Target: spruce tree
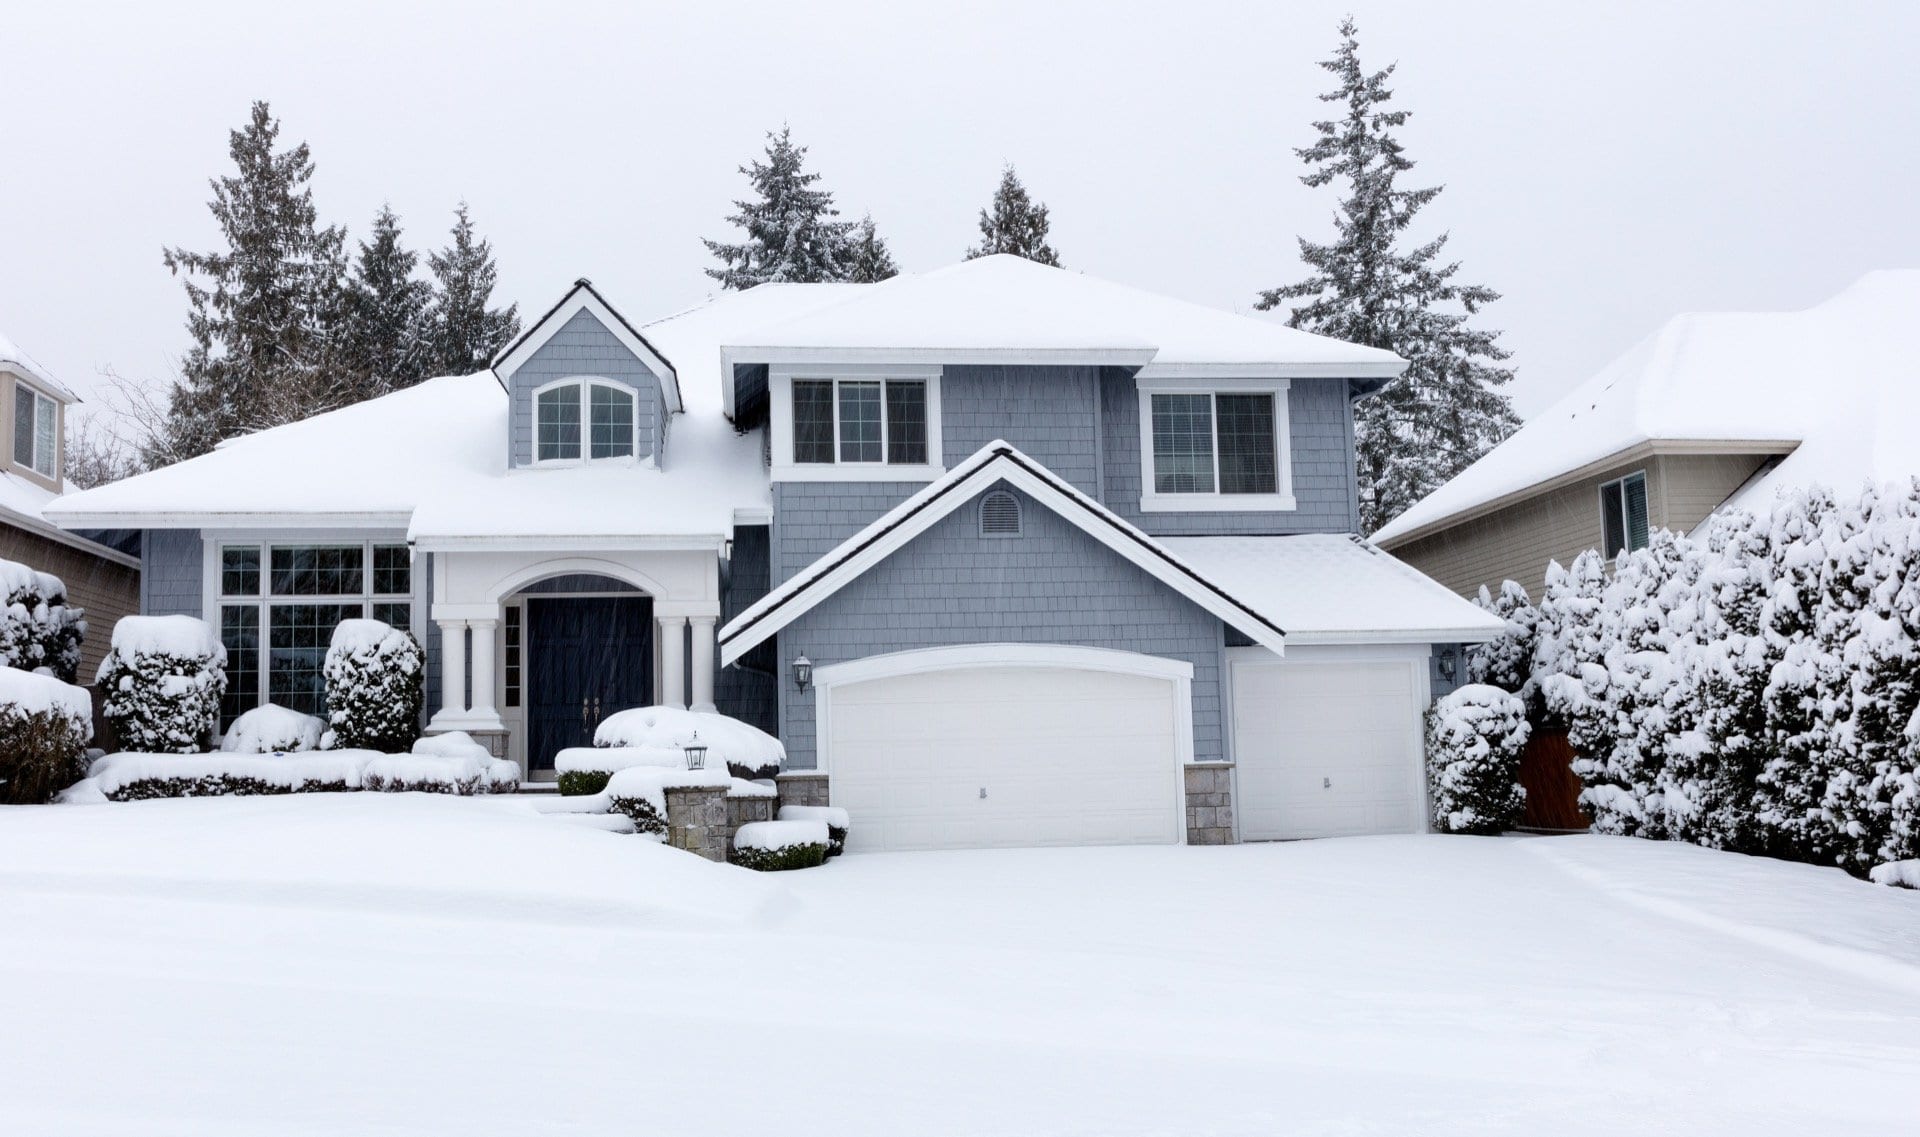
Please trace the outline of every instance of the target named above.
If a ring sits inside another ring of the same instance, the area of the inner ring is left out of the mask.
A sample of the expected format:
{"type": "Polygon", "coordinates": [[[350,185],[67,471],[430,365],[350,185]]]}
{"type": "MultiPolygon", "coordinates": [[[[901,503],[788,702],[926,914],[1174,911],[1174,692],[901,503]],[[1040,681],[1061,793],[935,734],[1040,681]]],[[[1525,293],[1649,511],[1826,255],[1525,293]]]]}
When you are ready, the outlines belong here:
{"type": "Polygon", "coordinates": [[[877,236],[873,220],[868,213],[852,230],[847,280],[856,283],[874,283],[898,275],[899,269],[885,241],[877,236]]]}
{"type": "Polygon", "coordinates": [[[403,246],[398,218],[385,204],[373,220],[371,242],[362,241],[347,288],[343,342],[340,353],[342,365],[352,377],[354,399],[370,398],[420,382],[432,363],[427,312],[433,295],[431,287],[413,276],[419,256],[403,246]]]}
{"type": "Polygon", "coordinates": [[[967,249],[966,260],[1002,253],[1017,255],[1039,263],[1059,267],[1058,253],[1047,242],[1050,224],[1048,206],[1033,201],[1012,166],[1007,164],[989,209],[981,210],[978,222],[982,237],[980,245],[967,249]]]}
{"type": "Polygon", "coordinates": [[[435,281],[427,314],[429,374],[467,375],[482,370],[521,331],[516,303],[497,309],[489,306],[498,277],[490,242],[476,237],[467,204],[463,200],[457,208],[449,246],[427,257],[435,281]]]}
{"type": "Polygon", "coordinates": [[[341,309],[344,230],[319,226],[309,184],[314,168],[306,143],[276,151],[279,126],[265,101],[256,101],[246,126],[230,132],[230,151],[237,173],[213,179],[210,207],[226,248],[206,253],[171,247],[162,253],[165,265],[183,280],[190,306],[187,325],[192,342],[182,361],[182,374],[170,394],[167,421],[144,445],[149,465],[167,464],[207,452],[223,438],[299,419],[344,400],[333,356],[341,309]]]}
{"type": "Polygon", "coordinates": [[[853,258],[851,226],[838,220],[831,192],[814,187],[822,175],[803,169],[807,148],[792,143],[789,126],[769,135],[765,158],[738,169],[748,177],[754,198],[734,201],[738,211],[727,219],[745,234],[739,243],[702,240],[721,265],[704,271],[728,289],[745,290],[767,282],[809,283],[851,280],[850,262],[853,258]]]}
{"type": "Polygon", "coordinates": [[[1518,427],[1508,398],[1496,390],[1512,378],[1511,370],[1497,365],[1511,354],[1496,343],[1499,333],[1470,327],[1467,321],[1500,295],[1488,287],[1457,282],[1458,263],[1441,260],[1446,234],[1407,251],[1400,246],[1407,229],[1443,187],[1401,189],[1396,179],[1414,167],[1393,134],[1410,112],[1384,109],[1393,96],[1386,84],[1395,67],[1368,74],[1359,62],[1356,26],[1350,16],[1340,26],[1342,41],[1334,57],[1319,64],[1338,78],[1339,87],[1319,99],[1344,106],[1340,117],[1314,123],[1318,140],[1295,153],[1312,169],[1300,180],[1314,188],[1340,183],[1346,191],[1336,218],[1336,237],[1326,244],[1299,239],[1300,253],[1312,273],[1302,281],[1261,293],[1256,306],[1264,311],[1292,301],[1291,326],[1396,353],[1410,362],[1406,372],[1354,409],[1362,531],[1372,532],[1448,480],[1518,427]]]}

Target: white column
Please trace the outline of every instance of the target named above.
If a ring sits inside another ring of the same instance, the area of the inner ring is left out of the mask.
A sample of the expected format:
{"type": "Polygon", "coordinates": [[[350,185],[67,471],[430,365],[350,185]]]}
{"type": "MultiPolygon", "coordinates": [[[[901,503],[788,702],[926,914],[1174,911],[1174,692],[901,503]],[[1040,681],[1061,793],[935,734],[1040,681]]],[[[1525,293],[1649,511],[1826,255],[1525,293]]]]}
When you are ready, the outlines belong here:
{"type": "Polygon", "coordinates": [[[459,620],[437,620],[441,635],[442,707],[434,717],[434,723],[456,722],[465,716],[466,696],[465,690],[466,670],[465,636],[466,622],[459,620]]]}
{"type": "Polygon", "coordinates": [[[716,618],[711,616],[695,616],[690,618],[691,634],[691,710],[711,712],[717,710],[714,701],[715,666],[715,630],[716,618]]]}
{"type": "Polygon", "coordinates": [[[499,721],[495,703],[495,636],[498,620],[472,620],[467,622],[472,631],[472,704],[470,717],[477,721],[484,720],[491,724],[499,721]]]}
{"type": "Polygon", "coordinates": [[[658,621],[661,640],[661,705],[682,708],[686,707],[685,690],[685,640],[686,618],[663,616],[658,621]]]}

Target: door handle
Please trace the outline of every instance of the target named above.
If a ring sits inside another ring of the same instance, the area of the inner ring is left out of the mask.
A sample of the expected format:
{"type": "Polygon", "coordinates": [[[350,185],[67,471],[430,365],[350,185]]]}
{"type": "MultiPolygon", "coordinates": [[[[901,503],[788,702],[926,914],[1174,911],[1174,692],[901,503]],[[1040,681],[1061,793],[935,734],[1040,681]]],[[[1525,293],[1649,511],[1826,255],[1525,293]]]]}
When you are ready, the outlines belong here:
{"type": "Polygon", "coordinates": [[[1323,789],[1331,789],[1331,781],[1330,777],[1323,777],[1323,789]]]}

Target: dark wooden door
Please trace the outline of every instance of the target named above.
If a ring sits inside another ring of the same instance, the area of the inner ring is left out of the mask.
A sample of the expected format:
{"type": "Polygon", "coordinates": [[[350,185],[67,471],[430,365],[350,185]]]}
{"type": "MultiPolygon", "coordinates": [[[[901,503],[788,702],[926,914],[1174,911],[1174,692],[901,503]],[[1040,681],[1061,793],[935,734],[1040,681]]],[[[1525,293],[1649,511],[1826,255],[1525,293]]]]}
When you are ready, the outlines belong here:
{"type": "Polygon", "coordinates": [[[652,704],[651,647],[651,601],[645,597],[530,597],[527,602],[528,702],[528,760],[530,771],[553,770],[555,752],[566,747],[591,745],[595,728],[601,719],[620,710],[652,704]]]}

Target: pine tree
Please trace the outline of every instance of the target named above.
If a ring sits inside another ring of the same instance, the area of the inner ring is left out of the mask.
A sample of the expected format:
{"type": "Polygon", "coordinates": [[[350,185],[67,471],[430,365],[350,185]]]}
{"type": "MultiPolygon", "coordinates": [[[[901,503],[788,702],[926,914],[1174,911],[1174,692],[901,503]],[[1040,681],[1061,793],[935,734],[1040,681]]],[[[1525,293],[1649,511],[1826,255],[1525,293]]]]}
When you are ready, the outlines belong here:
{"type": "Polygon", "coordinates": [[[1393,66],[1368,74],[1360,66],[1355,22],[1349,17],[1340,25],[1341,45],[1333,58],[1320,64],[1339,79],[1339,88],[1319,98],[1345,107],[1342,117],[1313,123],[1319,139],[1295,153],[1312,169],[1300,180],[1312,188],[1342,182],[1347,190],[1336,218],[1337,238],[1326,244],[1299,239],[1300,255],[1312,272],[1299,282],[1261,293],[1256,307],[1267,311],[1291,300],[1290,325],[1347,341],[1393,351],[1409,361],[1408,369],[1378,394],[1355,405],[1356,447],[1363,533],[1374,531],[1459,472],[1519,426],[1508,399],[1496,389],[1512,379],[1512,370],[1497,365],[1511,354],[1496,343],[1499,333],[1467,326],[1469,319],[1500,296],[1492,289],[1455,280],[1460,264],[1440,260],[1447,234],[1405,252],[1400,241],[1418,215],[1444,188],[1402,189],[1396,179],[1414,167],[1393,134],[1410,112],[1385,109],[1393,66]]]}
{"type": "Polygon", "coordinates": [[[222,438],[299,419],[344,400],[332,356],[341,308],[344,230],[319,226],[309,185],[314,168],[306,143],[275,151],[280,126],[265,101],[256,101],[246,127],[230,132],[230,152],[238,172],[211,181],[214,196],[208,205],[225,241],[225,251],[164,250],[164,264],[183,279],[190,307],[187,325],[192,341],[171,396],[167,423],[145,444],[145,459],[154,466],[209,452],[222,438]]]}
{"type": "Polygon", "coordinates": [[[853,228],[850,244],[851,253],[847,280],[856,283],[875,283],[898,275],[899,269],[885,241],[877,236],[873,220],[869,213],[853,228]]]}
{"type": "Polygon", "coordinates": [[[813,187],[822,175],[803,170],[807,148],[792,143],[789,126],[769,135],[765,158],[738,169],[749,178],[755,199],[734,201],[738,211],[727,219],[745,233],[738,244],[702,240],[723,267],[703,270],[727,289],[745,290],[767,282],[812,283],[851,280],[851,225],[834,219],[839,215],[830,192],[813,187]]]}
{"type": "Polygon", "coordinates": [[[1020,256],[1039,263],[1058,267],[1060,263],[1057,253],[1047,242],[1050,224],[1048,206],[1032,201],[1012,165],[1004,166],[1002,177],[989,209],[982,209],[979,218],[981,245],[967,249],[966,260],[1002,253],[1020,256]]]}
{"type": "Polygon", "coordinates": [[[483,369],[521,331],[516,303],[497,309],[489,306],[498,277],[490,242],[476,238],[467,205],[463,200],[457,208],[449,246],[437,253],[429,254],[429,266],[435,281],[427,315],[430,365],[426,369],[429,374],[467,375],[483,369]]]}
{"type": "Polygon", "coordinates": [[[419,256],[403,246],[398,217],[384,204],[372,223],[372,243],[362,241],[347,289],[341,363],[352,377],[354,399],[365,399],[410,386],[425,378],[432,363],[427,312],[433,295],[431,287],[413,276],[419,256]]]}

